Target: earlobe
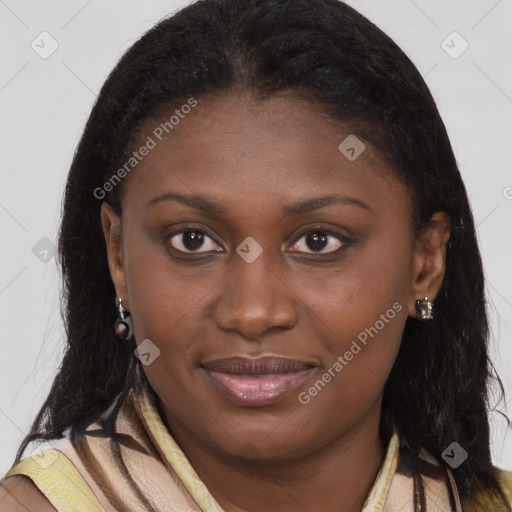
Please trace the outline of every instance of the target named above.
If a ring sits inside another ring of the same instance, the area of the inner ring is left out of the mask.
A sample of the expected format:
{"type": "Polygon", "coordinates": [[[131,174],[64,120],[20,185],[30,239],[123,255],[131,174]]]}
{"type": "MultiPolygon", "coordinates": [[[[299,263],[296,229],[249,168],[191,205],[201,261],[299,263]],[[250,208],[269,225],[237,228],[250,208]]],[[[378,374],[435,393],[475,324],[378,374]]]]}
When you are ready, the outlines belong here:
{"type": "Polygon", "coordinates": [[[103,202],[101,206],[101,220],[102,228],[105,239],[109,269],[112,280],[118,297],[123,297],[123,306],[127,301],[127,295],[126,277],[122,245],[121,226],[121,218],[116,214],[108,203],[103,202]]]}
{"type": "MultiPolygon", "coordinates": [[[[414,251],[412,268],[411,299],[409,307],[409,315],[415,318],[426,319],[424,315],[418,312],[416,301],[425,301],[425,297],[433,303],[439,292],[444,278],[446,267],[446,249],[450,236],[450,216],[444,212],[435,212],[432,216],[430,221],[417,240],[414,251]]],[[[428,311],[428,304],[421,302],[423,312],[428,311]]]]}

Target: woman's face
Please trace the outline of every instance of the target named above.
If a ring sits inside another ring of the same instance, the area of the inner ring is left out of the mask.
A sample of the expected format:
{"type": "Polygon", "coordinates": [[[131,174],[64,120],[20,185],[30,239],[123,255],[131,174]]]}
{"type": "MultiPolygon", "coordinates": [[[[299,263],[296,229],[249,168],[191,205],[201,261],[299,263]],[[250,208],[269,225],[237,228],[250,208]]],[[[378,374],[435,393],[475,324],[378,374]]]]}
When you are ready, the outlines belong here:
{"type": "Polygon", "coordinates": [[[104,203],[102,213],[112,277],[124,307],[131,311],[137,343],[142,349],[145,373],[160,399],[167,426],[179,437],[184,435],[220,453],[275,458],[300,457],[316,451],[354,428],[377,428],[382,390],[396,356],[407,315],[414,315],[414,301],[426,295],[433,299],[443,278],[429,276],[433,268],[443,271],[413,239],[410,194],[392,173],[377,150],[365,140],[363,148],[347,127],[326,122],[313,106],[285,97],[254,103],[240,96],[228,95],[198,102],[161,141],[157,127],[175,112],[153,123],[147,121],[141,145],[151,138],[156,144],[132,171],[123,194],[122,243],[109,235],[118,231],[120,221],[104,203]]]}

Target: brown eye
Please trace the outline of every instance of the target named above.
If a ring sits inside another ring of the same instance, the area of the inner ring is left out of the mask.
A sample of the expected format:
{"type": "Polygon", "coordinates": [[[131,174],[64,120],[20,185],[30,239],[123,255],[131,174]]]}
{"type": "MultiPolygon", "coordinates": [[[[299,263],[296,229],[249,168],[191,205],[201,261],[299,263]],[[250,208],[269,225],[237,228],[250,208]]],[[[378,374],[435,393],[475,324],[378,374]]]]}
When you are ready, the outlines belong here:
{"type": "Polygon", "coordinates": [[[195,228],[188,228],[169,235],[168,240],[170,240],[171,246],[178,251],[188,253],[199,253],[211,251],[219,251],[218,245],[202,230],[195,228]]]}
{"type": "Polygon", "coordinates": [[[351,241],[347,238],[339,234],[326,230],[316,229],[306,232],[292,247],[293,251],[309,253],[310,254],[326,254],[336,252],[341,247],[350,245],[351,241]]]}

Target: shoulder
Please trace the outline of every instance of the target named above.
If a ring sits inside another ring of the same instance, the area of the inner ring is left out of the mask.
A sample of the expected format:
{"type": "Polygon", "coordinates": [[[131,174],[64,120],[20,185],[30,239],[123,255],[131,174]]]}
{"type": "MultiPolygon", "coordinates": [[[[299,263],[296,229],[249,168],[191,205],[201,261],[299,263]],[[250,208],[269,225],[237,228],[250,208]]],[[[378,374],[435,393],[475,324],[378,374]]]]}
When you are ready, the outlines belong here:
{"type": "MultiPolygon", "coordinates": [[[[495,493],[486,490],[478,492],[466,505],[464,511],[471,512],[505,512],[510,510],[510,508],[505,507],[502,500],[495,493]]],[[[495,468],[495,476],[506,500],[508,507],[512,507],[512,472],[495,468]]]]}
{"type": "Polygon", "coordinates": [[[501,487],[510,505],[512,505],[512,471],[502,470],[498,470],[498,480],[501,487]]]}
{"type": "MultiPolygon", "coordinates": [[[[14,465],[7,473],[2,483],[4,487],[2,492],[14,506],[19,500],[16,492],[24,494],[31,493],[25,498],[38,500],[35,507],[23,505],[19,510],[49,511],[56,512],[62,510],[70,510],[70,505],[74,506],[76,510],[85,510],[97,512],[104,512],[104,509],[78,469],[74,465],[66,454],[55,448],[34,451],[31,456],[26,457],[14,465]],[[14,484],[9,482],[16,477],[14,484]],[[47,504],[51,504],[49,509],[47,504]]],[[[3,507],[0,501],[0,512],[12,509],[3,507]]]]}
{"type": "Polygon", "coordinates": [[[57,512],[56,510],[44,495],[32,481],[29,477],[22,475],[15,475],[0,481],[0,512],[25,512],[28,510],[36,512],[57,512]]]}

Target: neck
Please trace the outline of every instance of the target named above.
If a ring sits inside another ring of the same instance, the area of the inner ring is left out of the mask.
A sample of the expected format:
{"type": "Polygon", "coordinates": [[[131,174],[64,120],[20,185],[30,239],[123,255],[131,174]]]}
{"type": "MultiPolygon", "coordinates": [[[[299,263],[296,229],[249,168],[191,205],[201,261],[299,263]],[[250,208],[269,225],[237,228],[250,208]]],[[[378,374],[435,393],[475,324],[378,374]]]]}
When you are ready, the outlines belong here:
{"type": "Polygon", "coordinates": [[[328,444],[303,457],[278,461],[245,460],[227,455],[222,455],[178,425],[174,417],[170,422],[163,418],[167,425],[173,424],[173,435],[198,475],[225,512],[287,512],[299,510],[321,510],[325,512],[361,512],[385,456],[385,448],[379,436],[380,404],[379,402],[362,420],[328,444]]]}

